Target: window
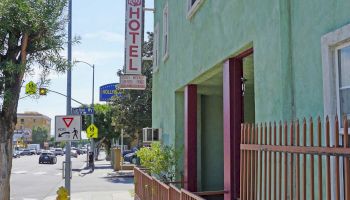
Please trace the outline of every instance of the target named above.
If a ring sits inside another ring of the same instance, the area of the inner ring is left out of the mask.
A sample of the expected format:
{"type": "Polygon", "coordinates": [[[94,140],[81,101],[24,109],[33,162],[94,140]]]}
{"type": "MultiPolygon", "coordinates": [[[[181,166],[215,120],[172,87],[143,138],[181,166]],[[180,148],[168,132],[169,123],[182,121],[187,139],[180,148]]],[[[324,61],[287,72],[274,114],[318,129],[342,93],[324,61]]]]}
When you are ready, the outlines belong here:
{"type": "Polygon", "coordinates": [[[21,124],[25,123],[24,122],[24,119],[21,119],[21,124]]]}
{"type": "MultiPolygon", "coordinates": [[[[345,114],[349,121],[350,113],[350,23],[336,30],[325,35],[321,39],[321,45],[323,74],[324,116],[329,116],[331,120],[337,115],[341,117],[345,114]]],[[[340,132],[343,133],[344,132],[342,123],[339,123],[340,132]]]]}
{"type": "MultiPolygon", "coordinates": [[[[335,49],[335,57],[334,55],[335,61],[336,71],[337,97],[337,110],[338,116],[342,116],[346,115],[349,120],[350,116],[350,43],[346,43],[346,44],[340,46],[335,49]]],[[[343,128],[343,123],[341,123],[340,127],[343,128]]]]}
{"type": "Polygon", "coordinates": [[[168,31],[168,25],[169,27],[168,20],[168,4],[166,4],[163,11],[163,61],[167,61],[166,60],[168,57],[169,42],[168,31]]]}
{"type": "Polygon", "coordinates": [[[33,119],[34,124],[36,121],[36,119],[33,119]]]}
{"type": "Polygon", "coordinates": [[[158,71],[158,64],[159,58],[158,60],[159,54],[158,56],[159,52],[158,54],[159,48],[159,24],[157,23],[154,30],[154,34],[153,51],[153,71],[156,72],[158,71]]]}
{"type": "Polygon", "coordinates": [[[187,14],[187,19],[191,19],[193,16],[195,14],[202,4],[204,0],[186,0],[188,1],[187,14]]]}

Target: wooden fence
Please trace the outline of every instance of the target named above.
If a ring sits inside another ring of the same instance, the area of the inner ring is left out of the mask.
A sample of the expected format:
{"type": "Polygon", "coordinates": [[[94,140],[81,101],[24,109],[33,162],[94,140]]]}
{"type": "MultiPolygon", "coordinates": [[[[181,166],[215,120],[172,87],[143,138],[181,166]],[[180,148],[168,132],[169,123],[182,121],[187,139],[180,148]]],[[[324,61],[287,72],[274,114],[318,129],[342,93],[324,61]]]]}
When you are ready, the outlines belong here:
{"type": "Polygon", "coordinates": [[[342,133],[341,135],[337,116],[333,122],[332,131],[329,118],[327,116],[323,126],[320,118],[318,117],[315,128],[312,118],[307,122],[305,118],[299,125],[299,121],[288,123],[273,123],[256,125],[248,124],[242,124],[241,131],[241,162],[240,195],[242,200],[262,199],[266,200],[299,199],[307,200],[324,199],[328,200],[333,199],[339,200],[343,195],[345,200],[350,200],[350,166],[349,159],[350,153],[348,133],[348,120],[344,117],[342,133]],[[332,147],[330,141],[335,141],[332,147]]]}
{"type": "Polygon", "coordinates": [[[134,170],[135,195],[135,199],[144,200],[204,200],[204,199],[186,190],[182,189],[180,190],[173,185],[172,184],[168,185],[150,176],[143,170],[139,168],[135,167],[134,170]]]}

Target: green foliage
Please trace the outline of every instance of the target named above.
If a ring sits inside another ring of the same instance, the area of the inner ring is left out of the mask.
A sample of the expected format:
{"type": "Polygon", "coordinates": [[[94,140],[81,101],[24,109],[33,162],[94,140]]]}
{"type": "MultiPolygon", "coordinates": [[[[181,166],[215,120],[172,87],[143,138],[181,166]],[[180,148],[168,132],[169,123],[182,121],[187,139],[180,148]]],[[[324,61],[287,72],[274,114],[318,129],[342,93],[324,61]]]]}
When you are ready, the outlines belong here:
{"type": "MultiPolygon", "coordinates": [[[[98,138],[94,140],[98,141],[102,141],[102,142],[105,146],[107,150],[107,154],[111,146],[111,142],[113,138],[118,138],[120,134],[115,128],[115,126],[113,126],[112,119],[112,114],[111,106],[107,104],[94,104],[95,113],[94,116],[94,123],[98,128],[98,138]]],[[[86,129],[91,123],[91,117],[89,116],[85,116],[83,120],[83,129],[86,130],[86,129]]]]}
{"type": "MultiPolygon", "coordinates": [[[[125,133],[135,138],[135,134],[141,134],[143,128],[147,127],[151,127],[152,123],[152,68],[153,62],[148,60],[149,61],[143,61],[142,70],[142,74],[147,77],[147,85],[145,90],[120,90],[118,91],[121,95],[115,97],[112,102],[112,106],[113,120],[119,130],[122,128],[125,130],[125,133]]],[[[143,47],[143,57],[151,57],[153,54],[153,33],[148,33],[148,41],[145,41],[143,47]]],[[[120,70],[117,74],[121,75],[123,74],[120,70]]]]}
{"type": "Polygon", "coordinates": [[[65,15],[67,6],[67,0],[1,0],[0,3],[0,94],[0,102],[2,102],[2,110],[0,119],[8,120],[4,124],[8,124],[10,129],[7,138],[10,138],[16,119],[17,107],[19,95],[25,74],[30,76],[34,71],[41,71],[39,86],[45,85],[49,84],[48,75],[50,71],[63,72],[68,68],[67,60],[60,55],[64,47],[67,43],[66,31],[65,29],[67,20],[65,15]]]}
{"type": "Polygon", "coordinates": [[[151,147],[144,147],[137,151],[137,155],[140,159],[141,163],[141,165],[149,169],[152,175],[156,176],[157,177],[162,181],[174,181],[175,177],[175,167],[178,160],[179,154],[180,153],[176,151],[174,147],[160,144],[159,142],[155,142],[151,144],[151,147]]]}
{"type": "Polygon", "coordinates": [[[32,131],[32,143],[39,144],[42,146],[43,146],[43,143],[48,140],[48,129],[44,127],[34,127],[32,131]]]}

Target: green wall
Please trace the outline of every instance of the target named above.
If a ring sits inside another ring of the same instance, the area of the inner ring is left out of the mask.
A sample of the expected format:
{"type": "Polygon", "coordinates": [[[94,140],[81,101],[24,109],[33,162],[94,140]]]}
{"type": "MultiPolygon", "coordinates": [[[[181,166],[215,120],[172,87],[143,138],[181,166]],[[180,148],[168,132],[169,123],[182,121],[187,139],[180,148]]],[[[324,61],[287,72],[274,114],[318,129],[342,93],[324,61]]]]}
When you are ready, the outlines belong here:
{"type": "Polygon", "coordinates": [[[208,191],[223,190],[223,128],[223,111],[222,113],[223,105],[223,101],[222,96],[212,96],[202,95],[201,100],[201,105],[202,131],[201,144],[202,148],[201,153],[201,176],[202,174],[201,183],[201,189],[204,191],[208,191]]]}
{"type": "MultiPolygon", "coordinates": [[[[162,14],[165,3],[169,4],[169,57],[164,62],[160,54],[159,71],[154,73],[153,84],[153,127],[163,128],[163,132],[167,134],[169,139],[166,143],[175,144],[178,148],[183,147],[183,87],[188,84],[206,85],[208,77],[213,76],[214,72],[221,68],[224,61],[249,48],[254,47],[254,72],[255,122],[287,120],[304,117],[323,115],[323,86],[321,44],[321,37],[326,34],[350,23],[350,0],[231,0],[227,1],[219,0],[205,0],[201,7],[191,19],[187,19],[187,1],[169,0],[155,1],[155,24],[159,23],[159,29],[162,33],[162,14]]],[[[213,136],[213,130],[219,125],[215,123],[202,124],[201,130],[202,138],[202,157],[211,155],[205,144],[212,141],[206,139],[213,136]]],[[[201,174],[206,174],[208,170],[216,168],[216,163],[212,163],[203,158],[200,162],[207,167],[202,169],[201,174]]],[[[203,118],[204,109],[202,113],[202,122],[212,117],[210,113],[203,118]]],[[[213,151],[219,151],[222,147],[217,146],[213,151]]],[[[201,183],[205,183],[206,179],[202,177],[201,183]]],[[[162,45],[162,34],[159,41],[162,45]]],[[[161,44],[158,52],[162,52],[161,44]]],[[[178,169],[182,169],[181,161],[178,169]]],[[[220,136],[215,139],[220,140],[220,136]]]]}

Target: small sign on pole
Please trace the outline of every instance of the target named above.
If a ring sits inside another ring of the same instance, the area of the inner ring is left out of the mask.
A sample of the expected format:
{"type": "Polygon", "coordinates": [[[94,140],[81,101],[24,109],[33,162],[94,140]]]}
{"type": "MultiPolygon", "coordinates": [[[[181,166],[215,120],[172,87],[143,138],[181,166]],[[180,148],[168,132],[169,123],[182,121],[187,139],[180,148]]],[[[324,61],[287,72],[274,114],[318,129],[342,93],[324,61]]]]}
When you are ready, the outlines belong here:
{"type": "Polygon", "coordinates": [[[76,141],[81,140],[81,116],[79,115],[72,115],[70,116],[55,116],[55,138],[57,142],[64,141],[76,141]]]}
{"type": "Polygon", "coordinates": [[[120,78],[120,86],[119,84],[120,89],[124,89],[139,90],[145,90],[146,88],[146,76],[140,75],[121,75],[120,78]]]}
{"type": "Polygon", "coordinates": [[[87,137],[90,138],[98,138],[98,128],[93,124],[92,124],[87,128],[86,133],[87,131],[87,137]]]}
{"type": "Polygon", "coordinates": [[[75,115],[93,115],[94,113],[94,108],[85,107],[81,108],[79,107],[77,108],[72,108],[72,114],[75,115]]]}
{"type": "Polygon", "coordinates": [[[31,95],[36,93],[37,91],[37,85],[32,81],[30,81],[30,82],[26,84],[25,89],[25,93],[31,95]]]}

